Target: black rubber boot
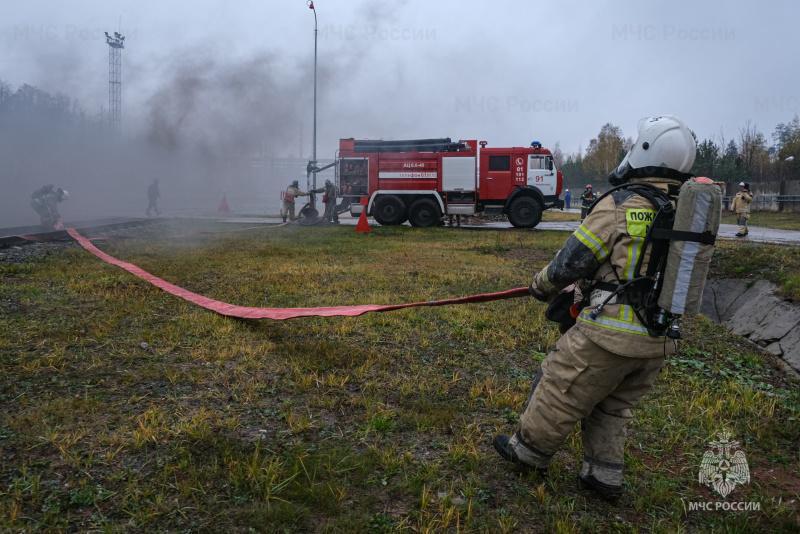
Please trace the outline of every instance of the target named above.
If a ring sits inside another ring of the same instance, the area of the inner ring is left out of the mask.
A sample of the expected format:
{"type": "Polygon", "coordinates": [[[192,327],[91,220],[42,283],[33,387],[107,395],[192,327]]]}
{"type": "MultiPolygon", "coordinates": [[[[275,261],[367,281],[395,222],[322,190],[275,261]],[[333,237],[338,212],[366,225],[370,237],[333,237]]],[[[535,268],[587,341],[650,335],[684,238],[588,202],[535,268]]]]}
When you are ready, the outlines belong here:
{"type": "Polygon", "coordinates": [[[494,448],[501,457],[510,462],[518,464],[526,470],[534,471],[540,474],[546,474],[547,470],[546,468],[540,468],[533,466],[521,461],[515,451],[511,448],[510,443],[511,437],[504,434],[499,434],[494,438],[492,443],[494,448]]]}
{"type": "Polygon", "coordinates": [[[493,445],[498,454],[506,460],[515,463],[519,463],[520,461],[515,451],[510,447],[509,442],[511,438],[510,436],[503,434],[498,434],[493,441],[493,445]]]}
{"type": "Polygon", "coordinates": [[[580,484],[587,489],[594,491],[602,498],[612,502],[617,500],[621,497],[623,490],[621,486],[613,486],[600,482],[592,475],[587,475],[579,474],[578,476],[580,484]]]}

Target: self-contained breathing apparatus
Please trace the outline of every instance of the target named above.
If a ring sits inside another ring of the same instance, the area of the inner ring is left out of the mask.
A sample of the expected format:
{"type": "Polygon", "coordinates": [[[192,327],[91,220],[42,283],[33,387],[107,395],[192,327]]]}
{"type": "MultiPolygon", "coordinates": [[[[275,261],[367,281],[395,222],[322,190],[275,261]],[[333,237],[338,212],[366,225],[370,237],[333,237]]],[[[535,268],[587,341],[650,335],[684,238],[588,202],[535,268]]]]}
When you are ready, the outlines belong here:
{"type": "Polygon", "coordinates": [[[647,231],[632,279],[623,282],[614,268],[619,285],[597,281],[588,293],[597,288],[609,293],[589,315],[590,320],[596,319],[606,305],[616,297],[613,302],[630,305],[639,320],[651,336],[666,336],[672,339],[680,339],[680,320],[685,315],[692,315],[698,312],[718,230],[721,211],[721,190],[710,179],[690,177],[681,187],[670,186],[669,195],[654,185],[643,182],[624,183],[611,189],[595,201],[589,211],[604,197],[624,188],[649,200],[656,212],[647,231]],[[650,252],[646,273],[640,272],[648,247],[650,252]],[[676,207],[671,203],[670,196],[676,197],[676,207]]]}

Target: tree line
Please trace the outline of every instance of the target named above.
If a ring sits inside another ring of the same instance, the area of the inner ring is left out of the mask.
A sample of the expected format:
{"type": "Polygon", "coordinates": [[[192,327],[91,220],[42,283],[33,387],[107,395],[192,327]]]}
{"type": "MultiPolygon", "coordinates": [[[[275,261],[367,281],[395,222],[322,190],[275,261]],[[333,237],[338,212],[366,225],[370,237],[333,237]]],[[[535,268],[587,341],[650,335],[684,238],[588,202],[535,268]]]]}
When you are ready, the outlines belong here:
{"type": "MultiPolygon", "coordinates": [[[[754,182],[800,179],[800,120],[796,113],[791,120],[777,125],[771,135],[771,142],[749,119],[740,130],[736,138],[726,139],[724,134],[697,142],[697,155],[691,173],[725,182],[737,182],[743,180],[754,182]]],[[[84,141],[92,139],[99,141],[107,140],[107,119],[102,111],[93,115],[88,114],[79,102],[62,93],[51,94],[34,86],[25,84],[14,90],[0,78],[0,139],[11,141],[10,145],[46,146],[51,143],[67,138],[74,142],[76,136],[84,141]]],[[[597,136],[590,140],[585,152],[580,147],[577,153],[564,154],[557,142],[553,149],[554,158],[559,169],[563,172],[565,187],[580,190],[587,184],[601,185],[606,183],[607,176],[621,161],[632,145],[634,139],[623,136],[621,127],[608,123],[602,126],[597,136]]]]}
{"type": "Polygon", "coordinates": [[[106,125],[100,114],[91,117],[77,101],[62,93],[51,94],[32,85],[25,84],[13,90],[9,84],[0,79],[0,133],[18,135],[22,133],[35,131],[39,139],[45,139],[68,130],[73,132],[76,127],[86,131],[97,131],[106,125]]]}
{"type": "MultiPolygon", "coordinates": [[[[796,114],[791,120],[777,125],[771,135],[771,145],[766,137],[749,119],[739,131],[737,138],[727,139],[721,132],[719,137],[698,141],[693,132],[697,146],[697,154],[691,173],[724,182],[747,181],[751,182],[793,180],[800,178],[800,120],[796,114]]],[[[585,153],[580,148],[575,154],[563,154],[557,142],[552,153],[558,167],[563,173],[565,187],[580,191],[588,184],[605,184],[608,175],[622,160],[629,150],[633,142],[632,138],[624,136],[620,127],[607,123],[601,129],[598,135],[590,141],[585,153]]]]}

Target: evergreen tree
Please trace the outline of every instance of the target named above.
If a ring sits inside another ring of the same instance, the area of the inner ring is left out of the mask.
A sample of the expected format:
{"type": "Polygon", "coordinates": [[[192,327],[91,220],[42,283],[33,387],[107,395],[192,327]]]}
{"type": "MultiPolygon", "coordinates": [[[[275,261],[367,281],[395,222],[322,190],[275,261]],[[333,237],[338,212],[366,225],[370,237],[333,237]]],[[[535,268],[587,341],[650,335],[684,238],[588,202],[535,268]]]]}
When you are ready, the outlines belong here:
{"type": "Polygon", "coordinates": [[[707,139],[697,145],[697,152],[694,164],[690,172],[697,176],[703,176],[716,179],[715,175],[719,164],[719,148],[711,139],[707,139]]]}

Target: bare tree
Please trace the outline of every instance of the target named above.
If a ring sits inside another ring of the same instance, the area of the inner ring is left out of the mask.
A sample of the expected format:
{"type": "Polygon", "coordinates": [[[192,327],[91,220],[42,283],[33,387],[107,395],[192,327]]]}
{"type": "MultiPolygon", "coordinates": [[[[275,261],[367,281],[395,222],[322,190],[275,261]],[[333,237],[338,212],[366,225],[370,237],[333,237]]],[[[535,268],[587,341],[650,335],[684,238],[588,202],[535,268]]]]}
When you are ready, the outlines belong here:
{"type": "Polygon", "coordinates": [[[755,178],[760,179],[764,179],[766,173],[769,169],[769,152],[765,136],[758,130],[756,125],[748,119],[744,128],[739,128],[739,143],[743,165],[751,174],[755,178]]]}

